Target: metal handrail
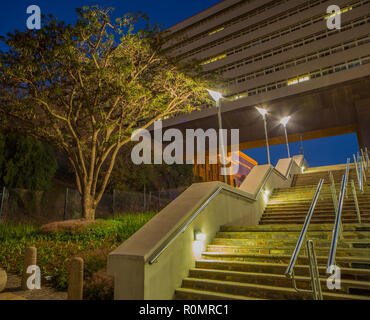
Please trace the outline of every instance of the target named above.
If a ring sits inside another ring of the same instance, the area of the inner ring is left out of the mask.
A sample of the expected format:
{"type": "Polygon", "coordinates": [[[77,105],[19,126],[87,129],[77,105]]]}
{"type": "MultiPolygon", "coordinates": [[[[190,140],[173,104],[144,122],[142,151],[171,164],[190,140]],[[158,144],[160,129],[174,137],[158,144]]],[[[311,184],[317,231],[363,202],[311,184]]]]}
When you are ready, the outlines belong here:
{"type": "Polygon", "coordinates": [[[358,201],[357,194],[354,181],[352,178],[351,183],[353,197],[355,204],[357,218],[359,223],[361,224],[361,217],[358,201]]]}
{"type": "Polygon", "coordinates": [[[220,186],[202,205],[189,219],[189,220],[170,237],[161,248],[154,253],[149,259],[149,264],[153,264],[159,257],[170,245],[178,236],[186,230],[191,223],[207,206],[222,190],[228,191],[228,192],[239,195],[252,201],[256,201],[266,184],[272,172],[274,172],[286,179],[289,177],[291,169],[293,165],[293,160],[292,158],[289,166],[287,174],[285,177],[278,171],[274,167],[270,167],[270,168],[264,180],[264,181],[256,195],[255,198],[253,198],[230,189],[225,188],[224,186],[220,186]]]}
{"type": "Polygon", "coordinates": [[[338,239],[341,235],[342,231],[341,224],[341,218],[343,206],[344,195],[348,180],[350,159],[348,158],[347,160],[347,164],[345,174],[342,179],[341,188],[339,196],[338,209],[336,213],[335,222],[334,224],[332,240],[328,259],[327,268],[331,267],[333,264],[334,266],[337,245],[338,239]]]}
{"type": "Polygon", "coordinates": [[[302,293],[312,293],[315,300],[323,300],[319,276],[317,261],[313,243],[311,240],[307,240],[306,244],[307,254],[309,265],[311,279],[312,291],[299,289],[297,287],[294,274],[294,270],[297,259],[308,230],[309,225],[317,203],[324,181],[324,179],[321,179],[317,187],[316,192],[307,215],[298,240],[290,261],[285,273],[286,277],[292,280],[293,287],[297,292],[302,293]]]}
{"type": "Polygon", "coordinates": [[[330,187],[333,203],[335,210],[336,213],[338,206],[338,198],[337,198],[335,182],[332,172],[330,171],[329,173],[330,187]]]}
{"type": "Polygon", "coordinates": [[[362,148],[361,151],[361,158],[362,160],[361,165],[362,163],[363,177],[365,183],[367,181],[366,172],[365,158],[364,153],[362,148]]]}
{"type": "Polygon", "coordinates": [[[292,278],[294,271],[295,264],[302,246],[304,240],[306,236],[311,219],[321,191],[324,181],[324,179],[321,179],[317,187],[316,192],[307,215],[298,240],[296,246],[294,250],[289,264],[286,270],[285,274],[288,278],[292,278]]]}

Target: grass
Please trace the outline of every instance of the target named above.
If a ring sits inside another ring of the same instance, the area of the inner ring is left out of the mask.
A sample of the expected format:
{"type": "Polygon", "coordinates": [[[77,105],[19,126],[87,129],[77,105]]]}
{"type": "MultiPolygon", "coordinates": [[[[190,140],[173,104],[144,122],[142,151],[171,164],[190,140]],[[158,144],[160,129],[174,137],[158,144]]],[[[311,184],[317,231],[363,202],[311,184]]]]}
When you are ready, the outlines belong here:
{"type": "MultiPolygon", "coordinates": [[[[17,224],[18,225],[8,223],[0,225],[0,267],[2,267],[10,273],[14,273],[20,276],[22,274],[24,253],[26,247],[33,246],[37,248],[37,264],[41,270],[41,274],[43,279],[48,276],[52,277],[52,285],[59,290],[66,290],[68,285],[67,281],[68,277],[68,265],[69,259],[75,256],[81,256],[84,260],[85,284],[93,279],[95,274],[106,267],[107,254],[127,239],[153,217],[156,213],[152,212],[150,213],[144,213],[124,215],[120,216],[113,220],[99,220],[95,225],[87,227],[83,231],[75,232],[64,231],[53,234],[42,234],[39,230],[39,226],[35,225],[17,224]]],[[[94,294],[95,298],[99,295],[94,294]]]]}

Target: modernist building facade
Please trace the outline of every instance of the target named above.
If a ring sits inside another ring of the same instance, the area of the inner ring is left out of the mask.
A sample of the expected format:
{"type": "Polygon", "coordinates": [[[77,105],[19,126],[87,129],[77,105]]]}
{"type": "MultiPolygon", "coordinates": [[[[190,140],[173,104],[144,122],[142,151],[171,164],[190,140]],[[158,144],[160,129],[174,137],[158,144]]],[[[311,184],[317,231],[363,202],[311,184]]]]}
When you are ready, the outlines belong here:
{"type": "MultiPolygon", "coordinates": [[[[334,2],[325,0],[225,0],[175,25],[168,29],[170,35],[163,50],[167,55],[178,58],[183,63],[197,59],[206,73],[215,72],[221,74],[224,81],[223,92],[226,98],[222,104],[224,128],[240,128],[241,150],[264,145],[263,123],[255,107],[262,106],[268,109],[268,126],[271,144],[279,144],[284,142],[284,136],[279,121],[283,116],[293,116],[288,128],[290,142],[346,133],[356,132],[361,146],[370,146],[370,0],[336,0],[335,4],[341,8],[341,30],[329,29],[327,25],[328,16],[327,9],[334,2]]],[[[169,119],[165,122],[166,126],[175,126],[179,128],[218,128],[215,108],[195,112],[190,115],[169,119]]]]}

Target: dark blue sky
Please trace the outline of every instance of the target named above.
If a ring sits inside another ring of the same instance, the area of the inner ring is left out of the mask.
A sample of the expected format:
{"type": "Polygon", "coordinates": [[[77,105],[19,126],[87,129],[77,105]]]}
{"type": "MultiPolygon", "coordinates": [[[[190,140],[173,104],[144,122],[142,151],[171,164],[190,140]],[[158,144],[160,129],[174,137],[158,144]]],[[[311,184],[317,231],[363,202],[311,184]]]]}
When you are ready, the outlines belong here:
{"type": "MultiPolygon", "coordinates": [[[[58,0],[38,0],[34,1],[16,0],[11,1],[1,1],[0,22],[0,34],[3,35],[16,29],[22,30],[26,28],[26,20],[28,16],[25,9],[30,5],[37,4],[41,9],[42,13],[47,14],[51,13],[59,19],[73,24],[77,16],[75,10],[76,7],[81,7],[85,5],[93,5],[98,4],[105,7],[111,7],[115,8],[114,15],[121,16],[128,12],[134,12],[141,11],[146,13],[150,18],[152,23],[158,23],[162,24],[164,28],[168,27],[201,11],[221,1],[218,0],[188,0],[184,1],[168,0],[137,0],[133,1],[121,0],[66,0],[62,1],[58,0]]],[[[350,135],[340,136],[303,142],[306,157],[311,166],[345,163],[347,157],[358,151],[358,146],[356,135],[350,135]]],[[[286,156],[286,145],[271,146],[271,153],[272,163],[276,164],[277,160],[286,156]]],[[[265,148],[252,149],[245,152],[261,164],[267,162],[265,148]]],[[[299,154],[300,143],[293,143],[291,145],[292,155],[299,154]]],[[[0,43],[0,49],[6,49],[0,43]]]]}

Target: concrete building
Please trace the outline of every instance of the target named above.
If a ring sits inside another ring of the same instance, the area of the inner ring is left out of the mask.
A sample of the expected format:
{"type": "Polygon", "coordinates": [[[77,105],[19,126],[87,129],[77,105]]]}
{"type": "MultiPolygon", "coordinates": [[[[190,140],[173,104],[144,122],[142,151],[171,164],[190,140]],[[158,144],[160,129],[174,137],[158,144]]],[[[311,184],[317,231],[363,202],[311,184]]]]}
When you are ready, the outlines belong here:
{"type": "MultiPolygon", "coordinates": [[[[223,115],[223,125],[225,129],[240,128],[240,150],[265,146],[262,118],[254,107],[262,106],[269,110],[268,127],[270,138],[270,144],[281,144],[285,142],[283,128],[278,124],[282,117],[293,116],[288,126],[289,138],[291,142],[300,140],[300,135],[304,140],[356,132],[361,146],[370,146],[370,0],[336,0],[335,4],[341,8],[341,30],[329,30],[327,22],[330,17],[326,9],[334,2],[326,0],[225,0],[169,28],[170,35],[163,51],[168,55],[179,58],[183,63],[198,58],[205,72],[216,72],[221,74],[224,80],[223,92],[226,97],[222,105],[223,115]]],[[[164,126],[183,129],[192,128],[217,128],[217,110],[213,108],[198,111],[188,115],[166,120],[164,126]]]]}

